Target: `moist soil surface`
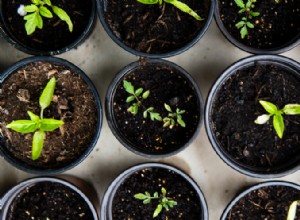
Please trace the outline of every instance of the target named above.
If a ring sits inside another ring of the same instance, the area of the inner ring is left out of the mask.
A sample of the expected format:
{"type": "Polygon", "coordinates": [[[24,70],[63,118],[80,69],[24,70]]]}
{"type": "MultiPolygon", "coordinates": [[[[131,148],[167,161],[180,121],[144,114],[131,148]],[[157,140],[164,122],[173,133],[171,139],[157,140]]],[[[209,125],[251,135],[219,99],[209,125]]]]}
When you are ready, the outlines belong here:
{"type": "Polygon", "coordinates": [[[93,95],[87,84],[82,79],[78,74],[64,66],[43,62],[33,62],[19,69],[2,83],[1,87],[0,102],[0,132],[4,137],[1,144],[2,150],[14,158],[35,168],[43,169],[47,169],[63,167],[79,158],[87,149],[96,132],[97,118],[97,111],[93,95]],[[39,98],[42,91],[51,77],[55,77],[57,81],[52,102],[49,107],[44,110],[44,118],[53,118],[63,120],[65,124],[61,127],[52,132],[46,132],[46,137],[42,153],[39,159],[34,161],[31,158],[32,133],[28,134],[22,134],[6,128],[6,125],[14,120],[29,119],[27,112],[29,110],[38,115],[40,114],[39,98]]]}
{"type": "Polygon", "coordinates": [[[71,189],[59,183],[49,182],[39,182],[27,187],[23,191],[18,194],[12,203],[10,207],[8,212],[8,216],[7,220],[17,220],[15,219],[30,220],[34,219],[38,220],[47,219],[65,220],[70,219],[91,220],[93,219],[93,215],[88,205],[82,197],[78,193],[71,189]]]}
{"type": "MultiPolygon", "coordinates": [[[[287,217],[288,210],[291,203],[296,200],[299,200],[300,196],[300,192],[292,187],[282,186],[268,186],[254,190],[246,195],[242,198],[232,207],[231,211],[227,214],[226,220],[256,220],[260,219],[269,220],[285,220],[287,217]]],[[[300,215],[299,208],[297,211],[298,218],[300,215]]]]}
{"type": "Polygon", "coordinates": [[[190,140],[197,128],[200,118],[200,104],[194,87],[182,73],[172,67],[161,65],[148,64],[141,65],[123,78],[117,86],[113,99],[113,116],[120,133],[130,142],[132,147],[140,151],[157,154],[171,152],[181,147],[190,140]],[[169,105],[174,113],[177,108],[187,111],[182,115],[183,121],[187,124],[185,128],[177,124],[171,129],[168,127],[163,127],[163,121],[152,121],[149,116],[145,119],[142,114],[148,107],[154,107],[154,112],[159,112],[162,118],[167,117],[168,113],[164,106],[164,102],[169,105]],[[138,112],[135,116],[126,110],[135,102],[126,103],[126,98],[131,95],[124,90],[123,83],[123,79],[131,82],[135,89],[142,88],[146,91],[149,90],[150,94],[148,98],[143,100],[138,112]]]}
{"type": "MultiPolygon", "coordinates": [[[[3,17],[6,24],[6,28],[10,34],[10,36],[22,45],[39,50],[58,50],[63,48],[73,42],[83,33],[86,28],[90,18],[92,9],[92,4],[90,0],[83,1],[77,0],[51,0],[52,4],[61,8],[67,12],[71,19],[73,23],[73,32],[70,32],[66,23],[66,22],[60,20],[57,15],[53,14],[53,18],[49,19],[43,17],[43,27],[41,30],[37,28],[35,32],[31,35],[27,35],[25,28],[25,22],[24,17],[20,16],[17,12],[18,7],[22,4],[27,5],[31,4],[31,0],[16,0],[12,1],[8,0],[3,0],[2,5],[3,17]]],[[[48,9],[53,12],[50,8],[48,9]]]]}
{"type": "Polygon", "coordinates": [[[240,35],[240,30],[234,26],[245,16],[245,13],[237,13],[240,9],[233,0],[218,0],[220,18],[228,32],[238,41],[250,47],[262,49],[270,49],[283,46],[298,38],[299,40],[300,32],[300,0],[281,0],[276,4],[275,0],[265,1],[256,1],[253,11],[261,13],[259,16],[249,20],[254,25],[254,29],[248,28],[248,34],[243,40],[240,35]]]}
{"type": "Polygon", "coordinates": [[[153,198],[149,204],[143,204],[143,201],[134,198],[134,194],[148,192],[152,195],[156,192],[161,196],[161,188],[164,187],[167,192],[167,196],[177,202],[177,205],[172,208],[168,211],[164,209],[162,211],[155,219],[159,219],[166,220],[164,219],[175,220],[179,219],[186,220],[200,220],[203,212],[201,209],[200,200],[196,191],[190,184],[190,183],[181,176],[170,170],[161,168],[147,168],[135,172],[123,181],[114,195],[112,206],[112,215],[114,220],[122,220],[135,219],[152,220],[154,211],[158,205],[158,201],[153,198]]]}
{"type": "Polygon", "coordinates": [[[212,0],[195,1],[197,0],[182,0],[186,4],[200,15],[204,20],[200,21],[174,7],[174,6],[163,2],[162,5],[156,4],[152,5],[148,5],[140,3],[135,0],[123,0],[121,5],[118,0],[108,0],[105,15],[107,22],[114,34],[129,47],[141,52],[156,54],[170,52],[185,46],[197,36],[204,26],[208,17],[211,1],[212,0]]]}
{"type": "Polygon", "coordinates": [[[300,80],[298,76],[280,66],[270,64],[256,63],[249,67],[244,68],[227,78],[227,79],[218,90],[212,106],[211,123],[215,136],[221,147],[227,153],[235,160],[245,165],[264,170],[274,170],[284,164],[292,164],[299,161],[300,147],[300,115],[284,115],[285,129],[282,140],[278,137],[273,127],[272,117],[266,124],[260,125],[254,123],[255,119],[260,115],[267,113],[259,103],[259,100],[269,101],[281,109],[287,104],[293,104],[300,103],[300,80]]]}

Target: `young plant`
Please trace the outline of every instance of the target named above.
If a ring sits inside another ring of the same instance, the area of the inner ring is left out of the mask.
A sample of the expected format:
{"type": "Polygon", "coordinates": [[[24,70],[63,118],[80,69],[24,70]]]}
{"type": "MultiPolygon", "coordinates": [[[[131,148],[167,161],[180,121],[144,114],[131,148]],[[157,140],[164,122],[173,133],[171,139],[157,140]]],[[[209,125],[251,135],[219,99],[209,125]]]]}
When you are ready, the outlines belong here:
{"type": "Polygon", "coordinates": [[[254,6],[255,8],[254,2],[255,4],[256,0],[247,0],[246,4],[245,2],[244,4],[244,0],[234,0],[236,4],[240,9],[238,12],[239,14],[244,13],[244,17],[243,15],[241,22],[240,20],[236,25],[235,24],[236,28],[240,29],[241,38],[244,39],[247,34],[248,36],[248,28],[254,28],[254,24],[251,22],[249,21],[254,17],[256,17],[260,15],[260,13],[258,12],[253,11],[254,6]]]}
{"type": "Polygon", "coordinates": [[[53,95],[56,83],[56,79],[52,78],[47,84],[42,93],[39,99],[39,104],[41,108],[40,116],[35,114],[30,111],[27,112],[31,120],[17,120],[10,123],[6,127],[18,132],[26,134],[26,133],[30,133],[34,132],[32,143],[32,160],[38,159],[42,151],[44,140],[46,136],[45,132],[53,131],[63,125],[64,123],[63,121],[54,119],[44,118],[43,115],[44,110],[49,106],[52,100],[53,95]]]}
{"type": "Polygon", "coordinates": [[[158,204],[153,214],[153,218],[157,217],[161,212],[163,209],[164,207],[168,212],[169,210],[169,208],[173,208],[176,204],[177,206],[177,202],[170,198],[166,196],[167,192],[165,188],[163,186],[161,189],[161,195],[158,194],[158,192],[155,192],[152,197],[149,192],[145,192],[145,194],[141,193],[135,194],[134,197],[135,198],[139,200],[143,200],[143,204],[148,204],[152,201],[150,200],[158,200],[158,204]]]}
{"type": "Polygon", "coordinates": [[[255,121],[256,124],[265,124],[272,116],[273,118],[273,126],[279,138],[282,138],[284,131],[285,126],[284,125],[283,114],[290,115],[299,115],[300,113],[300,105],[298,104],[288,104],[283,107],[283,109],[278,109],[275,105],[270,102],[269,102],[261,100],[259,102],[262,106],[269,114],[265,114],[258,116],[256,120],[255,121]]]}
{"type": "Polygon", "coordinates": [[[165,103],[164,105],[166,110],[169,112],[167,117],[164,118],[163,121],[164,122],[163,127],[168,127],[171,129],[175,126],[176,122],[181,126],[181,127],[185,127],[186,126],[185,123],[182,118],[182,114],[185,113],[185,110],[181,110],[178,108],[177,107],[176,112],[173,112],[170,106],[165,103]],[[175,120],[176,118],[176,121],[175,120]]]}
{"type": "Polygon", "coordinates": [[[197,20],[203,20],[196,12],[192,10],[189,6],[182,2],[177,0],[136,0],[139,2],[143,4],[157,4],[161,5],[163,1],[166,3],[171,4],[183,12],[184,12],[190,15],[196,19],[197,20]]]}
{"type": "Polygon", "coordinates": [[[18,12],[21,16],[24,16],[24,20],[26,20],[25,27],[27,34],[27,35],[31,35],[36,29],[37,28],[42,29],[43,27],[43,17],[48,18],[53,18],[53,14],[56,14],[61,20],[66,22],[71,33],[73,30],[73,24],[69,16],[63,9],[58,7],[54,5],[52,5],[51,0],[31,0],[32,4],[24,6],[25,5],[20,5],[18,12]],[[49,8],[54,12],[52,13],[49,9],[49,8]]]}
{"type": "Polygon", "coordinates": [[[297,205],[300,205],[300,200],[295,200],[297,201],[294,201],[290,204],[287,216],[287,220],[295,220],[296,215],[297,205]]]}

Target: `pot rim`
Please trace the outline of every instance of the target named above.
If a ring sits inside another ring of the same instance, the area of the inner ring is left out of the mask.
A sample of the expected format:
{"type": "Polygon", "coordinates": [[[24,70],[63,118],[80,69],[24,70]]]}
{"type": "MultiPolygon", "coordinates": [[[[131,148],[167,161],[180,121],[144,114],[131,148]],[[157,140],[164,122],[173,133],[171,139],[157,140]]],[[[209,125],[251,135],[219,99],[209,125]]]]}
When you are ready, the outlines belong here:
{"type": "Polygon", "coordinates": [[[214,150],[223,161],[229,166],[235,170],[241,173],[252,177],[259,178],[275,178],[282,177],[289,174],[293,173],[299,169],[300,163],[295,162],[292,164],[285,165],[280,167],[273,171],[261,171],[260,169],[248,166],[239,162],[235,160],[230,156],[228,154],[221,146],[217,140],[211,127],[211,120],[210,113],[212,108],[212,104],[220,86],[224,82],[239,69],[241,69],[251,65],[256,62],[265,63],[273,63],[281,66],[300,76],[300,73],[296,72],[300,70],[300,64],[293,60],[289,58],[277,55],[255,55],[241,59],[227,67],[216,80],[211,88],[209,92],[206,100],[204,117],[205,125],[206,132],[209,140],[214,150]]]}
{"type": "MultiPolygon", "coordinates": [[[[8,162],[15,167],[26,172],[36,174],[41,174],[45,175],[56,174],[64,172],[76,166],[84,160],[91,152],[95,146],[100,136],[101,128],[102,128],[103,116],[102,107],[100,97],[96,88],[93,83],[85,73],[80,68],[68,61],[61,58],[53,57],[48,57],[38,56],[36,57],[29,57],[21,60],[12,65],[4,71],[0,78],[0,85],[8,77],[13,74],[16,70],[30,63],[39,61],[46,62],[54,63],[65,66],[69,68],[81,76],[81,77],[91,91],[94,97],[97,110],[97,117],[98,119],[95,133],[90,143],[90,144],[80,157],[73,161],[69,164],[65,166],[53,169],[44,169],[34,168],[30,166],[23,166],[27,163],[21,162],[15,158],[7,154],[0,147],[0,155],[8,162]]],[[[0,141],[2,137],[4,137],[0,136],[0,141]]]]}
{"type": "Polygon", "coordinates": [[[112,181],[107,189],[104,194],[102,199],[101,206],[100,215],[100,219],[104,220],[111,219],[111,211],[113,197],[117,190],[120,185],[124,180],[126,178],[136,171],[147,168],[158,168],[170,170],[174,171],[177,174],[181,176],[188,181],[191,185],[196,191],[199,197],[201,205],[201,208],[203,212],[202,215],[202,219],[204,220],[208,220],[208,207],[203,193],[198,184],[188,175],[183,171],[178,168],[164,163],[152,162],[146,162],[148,163],[143,163],[132,166],[122,172],[112,181]]]}
{"type": "Polygon", "coordinates": [[[203,36],[207,31],[212,21],[216,3],[214,2],[217,0],[210,0],[210,7],[208,16],[203,27],[193,40],[192,39],[189,43],[182,47],[168,52],[156,54],[147,53],[138,51],[128,46],[119,38],[115,35],[106,21],[105,15],[104,15],[107,7],[108,1],[109,0],[96,0],[97,2],[97,6],[98,16],[103,27],[108,36],[118,45],[123,49],[128,52],[132,54],[140,57],[155,58],[165,58],[177,55],[182,53],[186,51],[196,44],[203,36]]]}
{"type": "Polygon", "coordinates": [[[111,82],[107,90],[105,100],[105,109],[107,120],[109,127],[113,134],[118,140],[122,145],[132,152],[138,155],[148,158],[163,158],[175,155],[176,154],[183,150],[191,144],[197,136],[200,131],[202,125],[204,104],[200,90],[197,84],[190,74],[185,70],[181,67],[176,64],[166,60],[158,59],[146,59],[147,65],[155,65],[157,64],[161,66],[169,66],[176,69],[183,76],[189,81],[195,92],[199,103],[199,115],[200,115],[198,124],[196,129],[194,133],[189,140],[180,147],[173,151],[169,152],[165,152],[157,154],[143,151],[134,147],[132,143],[124,136],[123,136],[121,131],[119,131],[117,124],[113,115],[113,107],[111,104],[113,100],[113,97],[115,93],[116,85],[118,85],[121,79],[126,75],[137,68],[142,65],[140,61],[133,62],[126,66],[117,73],[111,82]]]}

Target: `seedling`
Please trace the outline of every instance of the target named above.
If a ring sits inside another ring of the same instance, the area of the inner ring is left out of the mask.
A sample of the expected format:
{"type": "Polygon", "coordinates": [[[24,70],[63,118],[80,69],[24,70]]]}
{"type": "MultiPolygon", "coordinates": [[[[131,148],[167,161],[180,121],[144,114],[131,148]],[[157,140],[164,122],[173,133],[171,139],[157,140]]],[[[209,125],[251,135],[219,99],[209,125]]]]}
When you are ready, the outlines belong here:
{"type": "Polygon", "coordinates": [[[170,106],[166,104],[164,104],[165,108],[169,113],[168,112],[168,117],[166,117],[163,119],[163,123],[164,121],[163,127],[168,127],[171,129],[175,126],[176,122],[181,126],[181,127],[185,127],[186,126],[185,123],[182,118],[182,114],[185,113],[185,110],[181,110],[178,108],[177,107],[176,112],[173,112],[170,106]],[[175,120],[176,118],[176,121],[175,120]]]}
{"type": "Polygon", "coordinates": [[[158,192],[155,192],[152,197],[149,192],[145,192],[145,194],[141,193],[135,194],[134,197],[135,198],[139,200],[143,200],[143,204],[149,204],[153,198],[153,200],[158,200],[158,204],[153,214],[153,218],[157,217],[161,212],[163,209],[164,207],[168,212],[169,210],[169,208],[173,208],[176,204],[177,206],[177,202],[170,198],[166,196],[167,192],[165,188],[163,186],[161,189],[161,193],[159,196],[158,192]]]}
{"type": "Polygon", "coordinates": [[[297,201],[294,201],[290,204],[287,217],[287,220],[295,220],[296,218],[295,219],[296,215],[297,205],[300,205],[300,200],[295,200],[297,201]]]}
{"type": "Polygon", "coordinates": [[[71,33],[73,30],[73,24],[69,16],[63,9],[58,7],[54,5],[52,5],[51,0],[31,0],[32,4],[24,6],[25,5],[20,5],[18,12],[21,16],[24,16],[24,20],[26,20],[25,27],[28,36],[35,32],[36,28],[42,29],[43,27],[43,17],[48,18],[53,18],[53,14],[56,14],[61,20],[66,22],[71,33]],[[52,12],[48,9],[50,7],[53,12],[52,14],[52,12]]]}
{"type": "Polygon", "coordinates": [[[258,116],[256,120],[255,121],[256,124],[265,124],[272,116],[273,118],[273,126],[279,138],[282,138],[284,131],[285,126],[284,125],[283,114],[290,115],[299,115],[300,113],[300,105],[298,104],[288,104],[283,107],[283,109],[278,109],[275,105],[270,102],[269,102],[261,100],[259,102],[262,106],[269,114],[265,114],[258,116]]]}
{"type": "Polygon", "coordinates": [[[143,4],[157,4],[161,5],[163,1],[166,3],[172,4],[174,6],[183,12],[184,12],[190,15],[196,19],[197,20],[205,20],[199,16],[196,12],[192,10],[189,6],[182,2],[177,0],[136,0],[139,2],[143,4]]]}
{"type": "Polygon", "coordinates": [[[34,132],[32,143],[32,160],[38,159],[41,153],[43,148],[44,140],[46,136],[45,132],[49,132],[53,131],[63,125],[64,123],[63,121],[54,119],[44,118],[43,115],[44,110],[49,106],[52,100],[53,95],[56,83],[56,79],[52,78],[47,84],[42,93],[39,99],[39,104],[41,108],[40,116],[35,114],[30,111],[27,112],[31,120],[17,120],[10,123],[6,127],[18,132],[25,134],[34,132]]]}
{"type": "Polygon", "coordinates": [[[254,17],[256,17],[260,15],[260,13],[258,12],[253,11],[254,6],[255,8],[254,2],[255,4],[256,0],[247,0],[246,4],[245,2],[244,4],[244,0],[234,0],[236,4],[240,9],[238,12],[239,14],[244,13],[244,17],[243,15],[241,22],[240,20],[235,26],[239,29],[240,29],[241,38],[244,39],[248,34],[248,28],[254,29],[254,24],[251,22],[249,21],[254,17]]]}

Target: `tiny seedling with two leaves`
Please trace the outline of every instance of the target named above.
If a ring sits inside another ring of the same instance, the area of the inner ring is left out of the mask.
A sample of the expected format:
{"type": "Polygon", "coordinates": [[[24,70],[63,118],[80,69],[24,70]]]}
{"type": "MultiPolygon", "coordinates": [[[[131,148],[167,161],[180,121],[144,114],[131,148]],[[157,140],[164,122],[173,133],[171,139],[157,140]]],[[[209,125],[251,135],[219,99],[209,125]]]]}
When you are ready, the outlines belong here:
{"type": "Polygon", "coordinates": [[[149,192],[145,192],[145,194],[141,193],[135,194],[134,197],[135,198],[139,200],[143,200],[143,204],[148,204],[153,200],[158,200],[158,204],[153,214],[153,218],[157,217],[161,212],[163,209],[164,207],[168,212],[169,210],[169,208],[173,208],[176,204],[177,206],[177,202],[170,198],[166,196],[167,192],[165,188],[163,186],[161,189],[161,195],[157,192],[154,193],[152,197],[149,192]]]}
{"type": "Polygon", "coordinates": [[[264,114],[257,117],[255,121],[256,124],[265,124],[272,116],[273,118],[273,126],[279,138],[283,138],[284,128],[285,130],[283,115],[299,115],[300,113],[300,105],[298,104],[289,104],[285,105],[282,109],[278,109],[277,106],[270,102],[269,102],[261,100],[259,102],[262,106],[268,113],[269,114],[264,114]]]}
{"type": "Polygon", "coordinates": [[[238,12],[240,14],[244,13],[244,17],[243,15],[241,22],[240,20],[236,25],[235,24],[236,28],[240,29],[240,34],[242,39],[244,39],[248,34],[248,28],[254,29],[254,25],[250,20],[254,17],[256,17],[260,15],[260,13],[258,12],[253,11],[254,6],[255,8],[254,2],[255,4],[256,0],[247,0],[246,4],[245,2],[244,4],[244,0],[234,0],[236,4],[240,9],[238,12]]]}
{"type": "Polygon", "coordinates": [[[145,110],[143,112],[143,116],[146,120],[149,114],[151,120],[163,121],[163,127],[168,127],[171,129],[177,124],[181,126],[181,127],[185,127],[186,125],[182,117],[182,116],[185,112],[185,110],[180,110],[178,107],[174,113],[171,108],[168,104],[165,103],[164,106],[168,113],[168,116],[163,118],[161,117],[160,113],[154,111],[154,107],[145,107],[142,103],[142,101],[148,98],[150,94],[150,91],[148,90],[144,92],[144,88],[139,88],[135,90],[134,86],[129,81],[123,80],[123,86],[126,92],[130,94],[131,95],[127,97],[126,102],[128,103],[132,103],[130,107],[126,110],[135,116],[138,112],[140,107],[141,107],[145,110]]]}
{"type": "Polygon", "coordinates": [[[49,132],[53,131],[63,125],[64,123],[63,121],[54,119],[46,118],[43,117],[43,113],[46,108],[50,106],[54,92],[56,83],[56,79],[52,78],[47,84],[42,93],[39,99],[39,104],[41,108],[40,116],[37,115],[30,111],[27,112],[29,116],[30,120],[17,120],[10,123],[6,127],[11,129],[17,132],[25,134],[34,132],[32,143],[32,160],[38,159],[42,151],[46,134],[45,132],[49,132]]]}
{"type": "Polygon", "coordinates": [[[197,20],[204,20],[198,14],[187,5],[184,3],[180,1],[176,0],[136,0],[139,2],[143,4],[157,4],[161,5],[163,1],[166,3],[171,4],[183,12],[184,12],[190,15],[196,19],[197,20]]]}
{"type": "Polygon", "coordinates": [[[68,14],[63,9],[56,6],[51,3],[51,0],[31,0],[32,4],[28,5],[25,6],[21,5],[18,11],[21,15],[27,15],[23,17],[25,21],[26,19],[25,28],[28,36],[35,32],[36,28],[42,29],[43,27],[43,17],[48,18],[53,18],[53,14],[56,14],[61,20],[66,22],[71,33],[73,30],[73,24],[68,14]],[[52,13],[49,9],[49,8],[54,12],[52,13]],[[25,12],[19,12],[19,10],[23,11],[25,12]]]}

